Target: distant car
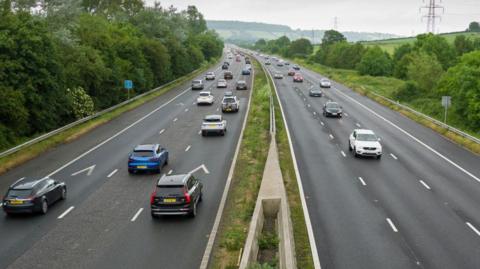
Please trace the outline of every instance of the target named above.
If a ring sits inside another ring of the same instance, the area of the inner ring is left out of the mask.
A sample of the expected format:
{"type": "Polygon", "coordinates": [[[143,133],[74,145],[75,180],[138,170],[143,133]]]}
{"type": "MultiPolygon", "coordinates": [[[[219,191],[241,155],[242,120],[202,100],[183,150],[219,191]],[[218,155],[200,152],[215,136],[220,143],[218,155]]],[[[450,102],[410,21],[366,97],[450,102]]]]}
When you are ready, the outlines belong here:
{"type": "Polygon", "coordinates": [[[181,175],[163,175],[156,184],[154,192],[151,194],[150,198],[151,216],[155,218],[162,215],[188,215],[194,218],[197,214],[197,209],[198,203],[202,201],[203,189],[203,185],[199,179],[190,174],[183,174],[181,175]]]}
{"type": "Polygon", "coordinates": [[[242,80],[240,80],[236,82],[236,90],[246,90],[248,89],[246,81],[242,80]]]}
{"type": "Polygon", "coordinates": [[[202,136],[206,136],[211,133],[215,133],[224,136],[227,130],[227,122],[223,118],[221,115],[206,115],[204,119],[201,128],[202,136]]]}
{"type": "Polygon", "coordinates": [[[329,88],[331,87],[331,83],[330,80],[324,78],[320,80],[320,87],[325,88],[329,88]]]}
{"type": "Polygon", "coordinates": [[[355,129],[352,133],[349,138],[349,150],[353,152],[355,157],[362,156],[371,156],[380,159],[382,155],[382,147],[380,143],[380,139],[377,137],[373,131],[365,129],[355,129]]]}
{"type": "Polygon", "coordinates": [[[242,75],[250,75],[251,73],[250,69],[245,68],[245,69],[242,70],[242,75]]]}
{"type": "Polygon", "coordinates": [[[233,73],[230,71],[225,71],[224,74],[224,79],[233,79],[233,73]]]}
{"type": "Polygon", "coordinates": [[[191,86],[192,90],[202,90],[204,87],[203,81],[201,80],[193,80],[191,86]]]}
{"type": "Polygon", "coordinates": [[[18,213],[37,213],[46,214],[50,205],[54,204],[57,201],[66,199],[67,188],[65,183],[49,178],[33,179],[23,178],[12,184],[8,189],[2,201],[2,208],[7,215],[18,213]]]}
{"type": "Polygon", "coordinates": [[[230,62],[228,61],[224,61],[224,63],[222,64],[230,66],[230,62]]]}
{"type": "Polygon", "coordinates": [[[214,96],[210,93],[212,92],[206,91],[202,91],[197,98],[197,105],[212,105],[214,102],[214,96]]]}
{"type": "Polygon", "coordinates": [[[284,66],[283,62],[278,62],[277,65],[279,67],[283,67],[284,66]]]}
{"type": "Polygon", "coordinates": [[[288,76],[294,76],[296,74],[295,70],[289,70],[288,72],[288,76]]]}
{"type": "Polygon", "coordinates": [[[230,55],[229,54],[228,59],[233,59],[233,57],[234,56],[230,55]]]}
{"type": "Polygon", "coordinates": [[[314,97],[321,97],[323,96],[323,92],[318,88],[312,87],[309,91],[309,96],[314,97]]]}
{"type": "Polygon", "coordinates": [[[152,171],[160,174],[162,167],[168,164],[169,154],[167,150],[158,144],[147,144],[136,146],[133,151],[130,155],[128,159],[128,173],[134,173],[138,171],[152,171]]]}
{"type": "Polygon", "coordinates": [[[300,67],[298,65],[294,65],[293,68],[293,69],[298,71],[299,69],[300,71],[300,67]]]}
{"type": "Polygon", "coordinates": [[[289,62],[285,62],[284,65],[289,66],[291,64],[289,62]]]}
{"type": "Polygon", "coordinates": [[[221,104],[222,110],[222,112],[238,112],[239,110],[240,104],[238,98],[235,96],[225,96],[222,101],[222,106],[221,104]]]}
{"type": "Polygon", "coordinates": [[[224,64],[222,66],[222,70],[228,70],[229,66],[230,65],[224,64]]]}
{"type": "Polygon", "coordinates": [[[266,60],[265,65],[271,65],[271,64],[268,60],[267,62],[266,60]]]}
{"type": "Polygon", "coordinates": [[[277,73],[274,74],[274,78],[277,79],[283,79],[284,75],[283,77],[283,74],[277,72],[277,73]]]}
{"type": "Polygon", "coordinates": [[[247,64],[251,64],[251,61],[248,59],[246,59],[245,62],[247,64]]]}
{"type": "Polygon", "coordinates": [[[227,88],[227,81],[224,79],[218,79],[217,84],[217,88],[227,88]]]}
{"type": "Polygon", "coordinates": [[[236,62],[240,62],[241,61],[241,57],[239,56],[236,57],[236,62]]]}
{"type": "Polygon", "coordinates": [[[207,72],[205,78],[207,80],[215,80],[216,77],[214,72],[207,72]]]}
{"type": "Polygon", "coordinates": [[[224,96],[233,96],[233,92],[229,91],[225,91],[224,94],[224,96]]]}
{"type": "Polygon", "coordinates": [[[304,80],[302,75],[298,73],[296,73],[293,77],[293,82],[303,82],[303,80],[304,80]]]}
{"type": "Polygon", "coordinates": [[[338,103],[334,102],[327,102],[323,107],[323,115],[326,117],[342,117],[343,112],[342,109],[342,108],[338,103]]]}
{"type": "Polygon", "coordinates": [[[252,68],[251,64],[246,64],[245,67],[245,69],[247,69],[251,71],[252,69],[252,68]]]}

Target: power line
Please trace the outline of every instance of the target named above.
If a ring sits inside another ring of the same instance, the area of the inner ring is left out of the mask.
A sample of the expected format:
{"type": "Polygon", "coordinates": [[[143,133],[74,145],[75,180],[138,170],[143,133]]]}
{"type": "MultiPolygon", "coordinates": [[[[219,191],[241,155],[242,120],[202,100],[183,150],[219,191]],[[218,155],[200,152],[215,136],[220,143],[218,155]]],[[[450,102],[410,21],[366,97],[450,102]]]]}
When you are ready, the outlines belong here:
{"type": "Polygon", "coordinates": [[[441,15],[437,14],[437,10],[442,10],[443,14],[445,12],[445,8],[442,6],[436,3],[438,1],[434,0],[427,0],[429,1],[428,5],[427,5],[420,7],[420,11],[425,10],[427,10],[427,14],[422,16],[422,21],[424,19],[423,18],[427,18],[427,27],[426,32],[431,33],[435,33],[436,31],[436,24],[437,18],[440,22],[441,20],[441,15]]]}
{"type": "Polygon", "coordinates": [[[337,31],[338,31],[338,17],[335,16],[334,18],[333,29],[337,31]]]}

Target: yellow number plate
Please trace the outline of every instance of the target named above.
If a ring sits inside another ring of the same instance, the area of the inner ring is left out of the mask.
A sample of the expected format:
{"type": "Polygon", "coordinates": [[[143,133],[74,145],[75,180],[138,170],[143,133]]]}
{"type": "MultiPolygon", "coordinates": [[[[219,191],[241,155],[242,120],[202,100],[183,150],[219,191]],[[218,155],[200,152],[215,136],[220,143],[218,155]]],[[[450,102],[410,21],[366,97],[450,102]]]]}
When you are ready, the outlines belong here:
{"type": "Polygon", "coordinates": [[[146,166],[137,166],[137,168],[141,169],[145,169],[148,167],[146,166]]]}
{"type": "Polygon", "coordinates": [[[23,201],[19,200],[12,200],[11,199],[10,204],[15,205],[23,204],[23,201]]]}
{"type": "Polygon", "coordinates": [[[176,199],[174,198],[166,198],[162,200],[165,202],[163,203],[175,203],[176,201],[176,199]]]}

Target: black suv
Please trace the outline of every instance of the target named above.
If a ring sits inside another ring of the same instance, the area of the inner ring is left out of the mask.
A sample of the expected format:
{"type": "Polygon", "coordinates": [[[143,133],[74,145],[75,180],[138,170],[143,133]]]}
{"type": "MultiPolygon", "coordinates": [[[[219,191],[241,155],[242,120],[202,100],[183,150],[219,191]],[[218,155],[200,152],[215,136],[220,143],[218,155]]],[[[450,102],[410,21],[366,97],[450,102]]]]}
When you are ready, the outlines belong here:
{"type": "Polygon", "coordinates": [[[160,215],[188,215],[192,217],[195,217],[197,213],[197,204],[202,201],[202,193],[203,185],[199,179],[190,174],[185,174],[181,175],[162,176],[157,183],[155,189],[150,198],[151,212],[152,217],[156,217],[160,215]]]}
{"type": "Polygon", "coordinates": [[[228,70],[229,66],[228,64],[223,64],[222,66],[222,70],[228,70]]]}
{"type": "Polygon", "coordinates": [[[41,179],[21,179],[12,184],[9,188],[2,202],[4,211],[8,214],[17,213],[32,213],[39,212],[46,215],[49,206],[59,200],[63,200],[66,198],[67,188],[64,182],[60,182],[49,178],[43,178],[41,179]]]}

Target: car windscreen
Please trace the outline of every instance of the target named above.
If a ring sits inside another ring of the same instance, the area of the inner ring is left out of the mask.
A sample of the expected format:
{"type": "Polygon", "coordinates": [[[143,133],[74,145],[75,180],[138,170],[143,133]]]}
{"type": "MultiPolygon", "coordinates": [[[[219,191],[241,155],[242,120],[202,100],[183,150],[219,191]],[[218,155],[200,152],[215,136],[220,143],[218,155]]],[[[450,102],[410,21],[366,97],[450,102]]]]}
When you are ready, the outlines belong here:
{"type": "Polygon", "coordinates": [[[242,81],[238,81],[237,84],[237,85],[242,86],[246,85],[246,83],[242,81]]]}
{"type": "Polygon", "coordinates": [[[357,140],[360,141],[378,141],[377,137],[375,136],[377,135],[371,134],[357,134],[357,140]]]}
{"type": "Polygon", "coordinates": [[[183,185],[157,185],[156,195],[159,196],[183,196],[184,192],[185,189],[183,185]]]}
{"type": "Polygon", "coordinates": [[[326,104],[327,109],[328,108],[337,109],[339,108],[339,105],[335,103],[330,103],[326,104]]]}
{"type": "Polygon", "coordinates": [[[223,101],[225,103],[235,103],[235,98],[224,98],[223,101]]]}
{"type": "Polygon", "coordinates": [[[132,155],[135,157],[152,157],[154,155],[153,151],[149,150],[148,151],[146,150],[138,150],[134,151],[132,155]]]}
{"type": "Polygon", "coordinates": [[[201,84],[201,81],[199,80],[195,80],[191,83],[196,84],[201,84]]]}
{"type": "Polygon", "coordinates": [[[8,191],[7,197],[13,197],[24,198],[30,196],[32,194],[32,190],[30,189],[12,189],[8,191]]]}
{"type": "Polygon", "coordinates": [[[208,93],[200,93],[199,95],[203,97],[207,97],[211,95],[208,93]]]}

